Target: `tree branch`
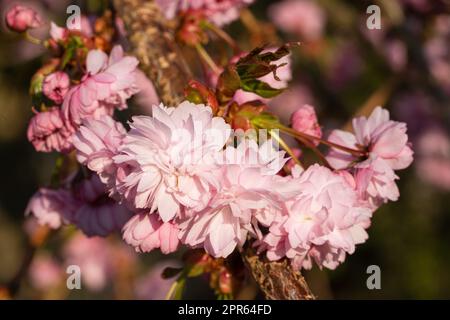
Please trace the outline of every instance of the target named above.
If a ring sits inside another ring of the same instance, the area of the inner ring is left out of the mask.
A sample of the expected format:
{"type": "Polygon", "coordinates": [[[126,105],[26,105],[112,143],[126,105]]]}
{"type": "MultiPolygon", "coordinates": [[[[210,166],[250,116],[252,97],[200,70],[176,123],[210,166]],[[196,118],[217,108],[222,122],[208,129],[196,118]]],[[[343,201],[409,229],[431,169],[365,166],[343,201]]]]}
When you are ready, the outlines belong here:
{"type": "Polygon", "coordinates": [[[154,84],[157,92],[162,102],[168,106],[175,106],[183,100],[184,96],[183,91],[189,80],[191,78],[189,69],[180,53],[175,41],[174,36],[170,27],[160,11],[159,7],[154,1],[142,0],[114,0],[114,6],[116,11],[120,18],[124,21],[133,53],[140,62],[140,67],[154,84]]]}
{"type": "MultiPolygon", "coordinates": [[[[184,59],[177,48],[172,31],[168,25],[154,1],[146,0],[114,0],[115,9],[124,22],[128,33],[128,39],[131,44],[133,54],[139,59],[141,68],[152,81],[162,101],[167,105],[174,106],[183,100],[183,91],[191,76],[184,59]]],[[[242,252],[242,257],[262,291],[267,299],[285,299],[289,300],[304,299],[315,299],[301,273],[293,270],[287,260],[272,262],[257,255],[249,244],[242,252]]]]}

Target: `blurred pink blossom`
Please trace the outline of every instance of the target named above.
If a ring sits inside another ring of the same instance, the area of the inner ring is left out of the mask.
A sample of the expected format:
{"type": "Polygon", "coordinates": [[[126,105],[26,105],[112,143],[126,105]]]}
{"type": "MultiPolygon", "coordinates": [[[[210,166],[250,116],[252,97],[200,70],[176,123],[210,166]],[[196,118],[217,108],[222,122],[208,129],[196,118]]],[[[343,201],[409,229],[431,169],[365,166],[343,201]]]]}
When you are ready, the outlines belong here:
{"type": "Polygon", "coordinates": [[[64,280],[64,275],[63,270],[59,262],[47,254],[40,253],[33,259],[29,269],[29,274],[30,280],[33,286],[38,289],[43,291],[48,290],[55,287],[64,280]]]}
{"type": "Polygon", "coordinates": [[[127,220],[131,217],[132,213],[123,205],[108,197],[105,186],[100,180],[98,176],[94,175],[90,179],[82,181],[76,188],[75,195],[79,203],[79,207],[75,210],[72,221],[79,228],[88,236],[106,236],[112,232],[121,230],[127,220]]]}
{"type": "Polygon", "coordinates": [[[33,195],[29,202],[25,211],[26,215],[32,215],[36,218],[39,225],[45,225],[53,229],[57,229],[64,223],[66,223],[71,220],[77,206],[76,202],[69,191],[62,189],[55,190],[53,189],[41,188],[33,195]]]}
{"type": "Polygon", "coordinates": [[[30,7],[21,5],[15,5],[7,11],[6,18],[6,26],[13,31],[20,32],[24,32],[31,28],[36,28],[42,25],[41,17],[39,16],[37,12],[30,7]]]}
{"type": "Polygon", "coordinates": [[[281,30],[299,35],[301,40],[308,41],[314,41],[321,38],[326,24],[326,14],[318,4],[313,1],[307,0],[287,0],[271,5],[268,10],[268,14],[272,20],[281,30]]]}
{"type": "Polygon", "coordinates": [[[429,183],[443,190],[450,190],[450,139],[446,133],[441,129],[430,129],[419,137],[417,145],[418,161],[417,159],[416,168],[417,172],[420,178],[429,183]]]}

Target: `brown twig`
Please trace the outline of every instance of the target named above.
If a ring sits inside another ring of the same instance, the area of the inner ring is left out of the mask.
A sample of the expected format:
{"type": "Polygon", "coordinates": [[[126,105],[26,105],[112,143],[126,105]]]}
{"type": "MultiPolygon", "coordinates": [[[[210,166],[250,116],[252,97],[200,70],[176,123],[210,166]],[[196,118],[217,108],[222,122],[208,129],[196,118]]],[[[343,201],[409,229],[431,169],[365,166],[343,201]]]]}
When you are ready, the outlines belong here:
{"type": "Polygon", "coordinates": [[[155,88],[162,102],[169,106],[175,106],[183,100],[184,96],[183,92],[184,88],[190,79],[190,71],[177,46],[171,28],[161,13],[159,7],[154,1],[138,0],[114,0],[114,7],[118,15],[123,21],[126,27],[128,33],[127,37],[130,43],[133,53],[138,59],[140,63],[140,67],[155,85],[155,88]]]}

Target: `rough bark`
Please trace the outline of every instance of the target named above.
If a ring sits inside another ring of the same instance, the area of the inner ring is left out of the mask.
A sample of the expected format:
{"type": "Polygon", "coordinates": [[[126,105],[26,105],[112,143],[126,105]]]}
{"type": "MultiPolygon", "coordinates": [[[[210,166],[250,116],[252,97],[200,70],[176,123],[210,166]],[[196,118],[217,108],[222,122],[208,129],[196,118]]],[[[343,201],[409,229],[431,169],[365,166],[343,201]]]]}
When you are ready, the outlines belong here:
{"type": "Polygon", "coordinates": [[[140,67],[151,80],[155,84],[155,88],[162,102],[168,106],[174,106],[183,100],[183,91],[190,77],[190,72],[183,58],[180,54],[174,39],[173,32],[161,13],[158,6],[154,1],[144,0],[114,0],[114,6],[117,13],[124,21],[133,54],[137,57],[140,62],[140,67]]]}
{"type": "MultiPolygon", "coordinates": [[[[141,68],[152,81],[162,101],[168,105],[175,105],[183,99],[183,90],[191,76],[183,58],[180,54],[175,43],[172,31],[168,25],[154,1],[146,0],[114,0],[115,9],[124,22],[128,33],[128,39],[131,44],[133,54],[139,59],[141,68]]],[[[308,299],[315,299],[302,275],[292,269],[287,260],[272,262],[258,255],[248,246],[242,253],[242,257],[262,291],[267,299],[285,299],[289,300],[308,299]]]]}
{"type": "Polygon", "coordinates": [[[273,300],[312,300],[316,298],[311,291],[305,279],[300,272],[292,270],[290,263],[286,258],[279,261],[269,261],[264,257],[256,254],[249,244],[242,252],[242,258],[258,284],[266,299],[273,300]]]}

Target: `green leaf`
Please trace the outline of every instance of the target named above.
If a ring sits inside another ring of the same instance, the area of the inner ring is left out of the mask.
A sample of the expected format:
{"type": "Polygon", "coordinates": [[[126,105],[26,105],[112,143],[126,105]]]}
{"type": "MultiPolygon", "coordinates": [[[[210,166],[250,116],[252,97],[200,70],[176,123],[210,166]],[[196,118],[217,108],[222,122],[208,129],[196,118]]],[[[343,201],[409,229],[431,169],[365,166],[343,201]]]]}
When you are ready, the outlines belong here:
{"type": "Polygon", "coordinates": [[[232,98],[237,90],[241,87],[241,81],[238,73],[233,65],[228,65],[219,77],[216,92],[218,98],[220,103],[223,104],[229,102],[232,98]]]}
{"type": "Polygon", "coordinates": [[[252,80],[248,80],[244,82],[242,82],[242,89],[245,91],[254,93],[264,98],[270,98],[274,97],[283,92],[284,89],[277,89],[272,87],[268,84],[267,83],[260,80],[254,79],[252,80]]]}
{"type": "Polygon", "coordinates": [[[61,65],[61,69],[64,69],[67,65],[74,57],[76,54],[77,49],[85,47],[84,46],[83,42],[80,37],[76,36],[72,36],[74,37],[71,37],[68,43],[62,58],[61,65]]]}

